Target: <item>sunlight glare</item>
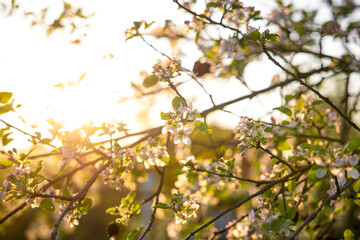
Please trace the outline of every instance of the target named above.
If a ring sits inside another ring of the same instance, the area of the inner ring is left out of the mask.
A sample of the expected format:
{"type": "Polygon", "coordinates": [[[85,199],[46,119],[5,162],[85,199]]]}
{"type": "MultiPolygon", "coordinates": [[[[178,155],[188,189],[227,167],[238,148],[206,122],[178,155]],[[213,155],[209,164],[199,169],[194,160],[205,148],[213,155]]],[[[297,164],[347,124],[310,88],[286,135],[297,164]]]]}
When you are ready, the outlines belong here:
{"type": "Polygon", "coordinates": [[[96,91],[99,89],[94,89],[88,86],[81,85],[66,87],[63,89],[56,89],[57,96],[52,98],[52,101],[48,108],[49,115],[55,122],[63,122],[64,128],[66,130],[73,130],[82,126],[87,123],[93,122],[96,123],[106,122],[110,119],[108,115],[114,107],[110,103],[112,102],[107,93],[103,91],[96,91]]]}

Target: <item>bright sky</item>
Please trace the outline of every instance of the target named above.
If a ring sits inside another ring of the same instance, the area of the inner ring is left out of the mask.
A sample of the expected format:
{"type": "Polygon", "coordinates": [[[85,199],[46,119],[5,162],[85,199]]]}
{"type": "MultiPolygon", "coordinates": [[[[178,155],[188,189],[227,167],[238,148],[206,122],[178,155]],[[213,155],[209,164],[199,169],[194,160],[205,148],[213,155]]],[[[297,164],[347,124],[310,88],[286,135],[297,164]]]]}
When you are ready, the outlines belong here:
{"type": "MultiPolygon", "coordinates": [[[[29,29],[29,22],[19,16],[3,17],[0,22],[0,31],[2,35],[0,42],[0,64],[1,68],[0,77],[1,91],[13,91],[16,102],[23,105],[18,111],[29,123],[39,123],[50,116],[57,120],[63,120],[71,121],[71,125],[81,125],[84,120],[101,121],[119,117],[118,104],[115,103],[122,97],[130,95],[129,88],[130,81],[137,80],[139,71],[143,69],[150,70],[153,63],[160,56],[137,40],[129,41],[125,45],[124,30],[133,25],[132,21],[144,19],[155,20],[160,23],[167,18],[183,16],[170,1],[163,0],[151,1],[109,1],[87,1],[85,12],[97,12],[89,21],[90,27],[81,45],[74,45],[63,39],[63,35],[59,32],[47,38],[43,30],[37,28],[29,29]],[[83,73],[87,73],[79,86],[63,89],[54,87],[57,83],[77,82],[83,73]],[[102,58],[110,53],[114,55],[114,59],[102,58]]],[[[27,6],[23,0],[25,9],[37,8],[33,5],[27,6]]],[[[31,1],[41,7],[40,1],[31,1]]],[[[121,119],[127,120],[125,114],[121,114],[121,119]]]]}
{"type": "MultiPolygon", "coordinates": [[[[30,22],[21,16],[22,10],[10,17],[1,16],[0,25],[1,36],[0,41],[0,91],[6,91],[13,92],[16,103],[23,105],[18,112],[27,122],[41,126],[50,118],[59,121],[64,120],[66,125],[69,129],[81,126],[86,121],[93,121],[97,122],[114,120],[127,122],[131,129],[143,128],[133,121],[134,117],[132,113],[139,105],[134,104],[122,105],[115,103],[122,97],[131,96],[130,81],[142,82],[138,74],[140,70],[146,70],[150,72],[152,66],[161,56],[138,39],[133,39],[125,43],[124,30],[132,26],[134,21],[142,20],[151,21],[162,24],[165,19],[172,19],[175,23],[182,24],[184,20],[191,20],[190,16],[178,10],[176,4],[169,0],[134,0],[128,1],[110,0],[100,1],[90,0],[86,1],[74,0],[69,2],[76,6],[83,6],[85,13],[95,12],[94,16],[89,19],[89,27],[81,45],[74,45],[65,40],[63,34],[56,33],[47,38],[43,29],[35,28],[29,28],[30,22]],[[80,84],[74,87],[66,87],[62,90],[53,86],[59,83],[77,82],[84,73],[87,73],[80,84]],[[111,53],[115,58],[104,57],[111,53]]],[[[253,63],[248,66],[245,75],[251,87],[256,90],[268,85],[273,75],[279,71],[268,61],[261,63],[262,72],[258,71],[259,63],[253,63]]],[[[230,87],[223,86],[209,80],[207,87],[209,91],[222,92],[228,93],[217,97],[217,103],[229,100],[233,97],[238,97],[240,88],[232,87],[239,83],[230,80],[230,87]]],[[[244,104],[233,105],[246,111],[250,117],[261,116],[265,114],[264,109],[271,109],[281,104],[277,97],[272,100],[258,103],[256,108],[247,109],[244,104]]],[[[47,7],[42,0],[20,1],[20,5],[28,11],[37,11],[42,7],[47,7]]],[[[155,118],[151,125],[162,124],[159,115],[160,111],[169,111],[172,103],[167,102],[159,105],[153,110],[155,118]]],[[[183,64],[191,69],[194,62],[201,56],[191,48],[186,50],[189,54],[183,64]]],[[[247,5],[258,5],[263,12],[270,6],[268,1],[243,1],[247,5]],[[266,3],[259,6],[259,2],[266,3]]],[[[165,42],[151,39],[153,44],[171,56],[170,48],[165,42]]],[[[13,115],[7,114],[0,117],[14,124],[21,124],[13,115]]],[[[239,120],[227,114],[223,121],[233,124],[239,120]]],[[[206,99],[206,104],[198,107],[202,110],[210,106],[206,99]]],[[[53,1],[58,4],[61,12],[62,6],[62,1],[53,1]]],[[[192,95],[184,91],[185,96],[192,95]]],[[[56,14],[56,7],[51,10],[56,14]]]]}

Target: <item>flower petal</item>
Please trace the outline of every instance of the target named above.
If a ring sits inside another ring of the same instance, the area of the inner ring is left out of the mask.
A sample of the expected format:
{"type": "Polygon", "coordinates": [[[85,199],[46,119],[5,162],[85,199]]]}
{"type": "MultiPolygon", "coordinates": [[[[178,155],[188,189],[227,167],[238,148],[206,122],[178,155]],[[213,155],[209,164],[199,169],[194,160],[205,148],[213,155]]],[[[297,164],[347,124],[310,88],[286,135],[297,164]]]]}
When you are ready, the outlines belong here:
{"type": "Polygon", "coordinates": [[[168,131],[168,126],[167,125],[163,127],[162,130],[162,134],[166,134],[168,131]]]}
{"type": "Polygon", "coordinates": [[[316,173],[316,177],[319,178],[323,178],[327,173],[327,169],[323,168],[319,168],[316,173]]]}
{"type": "Polygon", "coordinates": [[[180,143],[181,139],[180,135],[176,135],[174,138],[174,144],[176,144],[180,143]]]}
{"type": "Polygon", "coordinates": [[[350,168],[352,169],[348,169],[348,172],[349,176],[353,178],[354,179],[358,179],[360,176],[359,172],[354,168],[350,168]]]}
{"type": "Polygon", "coordinates": [[[190,137],[186,136],[188,135],[183,135],[182,138],[182,142],[187,145],[190,145],[191,144],[191,140],[190,137]]]}
{"type": "Polygon", "coordinates": [[[349,158],[349,162],[351,166],[356,166],[358,164],[359,158],[358,156],[353,156],[349,158]]]}

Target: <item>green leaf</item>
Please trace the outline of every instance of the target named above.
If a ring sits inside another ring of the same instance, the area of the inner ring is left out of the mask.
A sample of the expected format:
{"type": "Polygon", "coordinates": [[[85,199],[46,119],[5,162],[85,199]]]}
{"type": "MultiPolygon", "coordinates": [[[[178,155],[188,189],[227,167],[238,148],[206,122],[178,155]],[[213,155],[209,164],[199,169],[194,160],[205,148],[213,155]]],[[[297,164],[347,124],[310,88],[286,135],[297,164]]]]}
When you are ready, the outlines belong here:
{"type": "Polygon", "coordinates": [[[198,42],[198,41],[200,33],[198,30],[197,32],[194,39],[196,45],[198,42]]]}
{"type": "Polygon", "coordinates": [[[161,119],[164,120],[169,120],[171,118],[169,113],[167,113],[161,112],[161,119]]]}
{"type": "Polygon", "coordinates": [[[285,218],[289,220],[293,220],[295,218],[296,214],[296,207],[292,207],[294,208],[287,208],[287,211],[285,215],[285,218]]]}
{"type": "Polygon", "coordinates": [[[8,102],[11,98],[13,95],[13,93],[9,92],[0,92],[0,103],[4,104],[8,102]]]}
{"type": "Polygon", "coordinates": [[[245,36],[245,39],[248,40],[255,41],[259,41],[261,36],[260,32],[258,31],[254,31],[245,36]]]}
{"type": "Polygon", "coordinates": [[[177,176],[182,174],[186,172],[185,171],[181,169],[178,169],[174,171],[171,175],[173,176],[177,176]]]}
{"type": "Polygon", "coordinates": [[[42,160],[40,160],[37,165],[36,169],[31,173],[31,177],[35,177],[40,171],[42,168],[42,160]]]}
{"type": "Polygon", "coordinates": [[[158,77],[154,75],[149,75],[151,76],[146,77],[143,82],[143,86],[146,88],[152,87],[152,86],[156,85],[158,81],[158,77]]]}
{"type": "Polygon", "coordinates": [[[349,229],[346,229],[343,234],[344,238],[344,240],[355,240],[355,236],[353,232],[349,229]]]}
{"type": "Polygon", "coordinates": [[[222,167],[218,166],[216,168],[217,171],[224,174],[225,173],[226,175],[227,171],[227,170],[222,167]]]}
{"type": "Polygon", "coordinates": [[[106,211],[106,213],[113,215],[119,215],[119,211],[118,207],[110,207],[112,208],[108,208],[106,211]]]}
{"type": "Polygon", "coordinates": [[[141,27],[142,23],[143,22],[134,21],[134,25],[136,29],[139,29],[141,27]]]}
{"type": "Polygon", "coordinates": [[[355,150],[360,147],[360,138],[356,139],[355,139],[348,142],[347,143],[344,148],[345,149],[345,153],[349,153],[354,151],[355,150]]]}
{"type": "Polygon", "coordinates": [[[177,96],[172,100],[172,107],[173,105],[174,109],[177,109],[181,106],[179,105],[183,106],[187,106],[186,105],[185,101],[181,98],[177,96]]]}
{"type": "Polygon", "coordinates": [[[278,150],[282,150],[280,151],[285,150],[283,151],[287,150],[290,150],[291,148],[289,143],[287,142],[289,141],[284,140],[282,141],[280,141],[277,146],[278,150]]]}
{"type": "Polygon", "coordinates": [[[145,25],[145,29],[149,28],[154,22],[155,24],[155,21],[151,21],[153,22],[147,23],[145,25]]]}
{"type": "Polygon", "coordinates": [[[285,101],[288,102],[292,100],[293,99],[299,97],[296,95],[286,95],[285,97],[285,101]]]}
{"type": "Polygon", "coordinates": [[[314,165],[309,171],[308,178],[307,180],[308,184],[311,184],[316,182],[320,180],[316,175],[317,170],[321,167],[317,165],[314,165]]]}
{"type": "Polygon", "coordinates": [[[28,187],[32,188],[39,184],[45,180],[45,177],[41,175],[37,175],[37,176],[33,178],[32,182],[29,184],[28,183],[28,187]]]}
{"type": "Polygon", "coordinates": [[[221,3],[220,3],[211,2],[207,3],[207,8],[216,8],[221,6],[221,3]]]}
{"type": "Polygon", "coordinates": [[[303,99],[300,99],[297,103],[295,107],[295,108],[296,111],[300,111],[304,108],[305,104],[305,103],[303,99]]]}
{"type": "Polygon", "coordinates": [[[78,84],[82,81],[86,74],[87,73],[83,73],[79,79],[77,83],[78,84]]]}
{"type": "Polygon", "coordinates": [[[168,207],[167,204],[163,203],[158,203],[160,204],[156,204],[153,208],[169,209],[170,209],[169,205],[168,207]]]}
{"type": "Polygon", "coordinates": [[[143,228],[144,227],[141,227],[137,228],[130,233],[127,237],[127,240],[136,240],[140,233],[142,232],[143,228]]]}
{"type": "Polygon", "coordinates": [[[9,137],[12,133],[10,132],[11,133],[4,134],[2,138],[2,142],[3,146],[5,146],[11,142],[12,140],[13,142],[13,139],[9,137]]]}
{"type": "Polygon", "coordinates": [[[121,206],[123,207],[127,207],[129,204],[133,202],[136,194],[136,190],[132,190],[134,191],[130,191],[126,197],[121,200],[121,206]]]}
{"type": "Polygon", "coordinates": [[[50,144],[52,140],[51,138],[43,138],[43,140],[42,138],[40,142],[44,144],[50,144]]]}
{"type": "Polygon", "coordinates": [[[292,192],[294,191],[296,187],[296,183],[295,180],[292,180],[288,181],[288,190],[292,192]]]}
{"type": "Polygon", "coordinates": [[[53,203],[50,199],[46,198],[44,199],[40,202],[40,207],[46,210],[53,212],[55,212],[55,207],[53,203]]]}
{"type": "Polygon", "coordinates": [[[352,186],[353,190],[358,193],[360,192],[360,179],[358,179],[352,186]]]}
{"type": "Polygon", "coordinates": [[[78,203],[77,209],[84,215],[86,215],[89,211],[91,207],[92,203],[92,200],[89,198],[85,198],[79,205],[78,203]]]}
{"type": "Polygon", "coordinates": [[[6,113],[12,111],[13,109],[12,105],[10,104],[5,104],[7,105],[0,106],[0,114],[6,113]]]}
{"type": "Polygon", "coordinates": [[[225,161],[225,165],[229,167],[229,169],[233,170],[235,166],[234,164],[234,160],[232,159],[228,159],[230,160],[225,161]]]}
{"type": "Polygon", "coordinates": [[[324,103],[324,101],[320,99],[312,101],[312,103],[310,104],[314,105],[312,106],[324,103]]]}
{"type": "Polygon", "coordinates": [[[64,89],[65,86],[63,85],[65,84],[59,83],[56,85],[53,86],[59,88],[61,89],[64,89]]]}
{"type": "Polygon", "coordinates": [[[166,166],[169,166],[171,161],[170,157],[165,156],[164,155],[161,159],[165,162],[166,166]]]}
{"type": "Polygon", "coordinates": [[[12,166],[13,164],[13,162],[9,160],[2,160],[4,161],[0,161],[0,169],[8,168],[12,166]]]}
{"type": "Polygon", "coordinates": [[[141,210],[141,205],[140,203],[136,201],[132,206],[131,211],[132,214],[139,214],[141,210]]]}
{"type": "Polygon", "coordinates": [[[206,134],[211,134],[212,132],[212,131],[206,124],[201,121],[195,121],[195,127],[203,133],[206,134]]]}
{"type": "Polygon", "coordinates": [[[285,107],[278,107],[273,109],[274,110],[278,110],[283,113],[289,116],[293,115],[292,114],[291,110],[289,108],[285,107]]]}
{"type": "Polygon", "coordinates": [[[275,34],[268,34],[266,38],[268,40],[272,42],[279,42],[279,35],[275,34]]]}
{"type": "Polygon", "coordinates": [[[291,221],[280,218],[279,218],[277,219],[276,219],[270,223],[270,227],[272,231],[273,230],[276,233],[281,230],[281,229],[289,226],[293,224],[291,221]]]}

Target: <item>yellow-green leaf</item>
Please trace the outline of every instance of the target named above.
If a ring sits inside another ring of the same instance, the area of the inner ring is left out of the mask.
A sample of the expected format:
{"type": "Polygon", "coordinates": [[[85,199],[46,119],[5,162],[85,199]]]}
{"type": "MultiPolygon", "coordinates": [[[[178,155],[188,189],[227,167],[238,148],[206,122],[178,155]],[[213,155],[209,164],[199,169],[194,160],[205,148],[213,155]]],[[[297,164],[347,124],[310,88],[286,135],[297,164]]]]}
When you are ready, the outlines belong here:
{"type": "Polygon", "coordinates": [[[13,95],[13,93],[9,92],[0,92],[0,103],[4,104],[8,102],[11,98],[13,95]]]}

